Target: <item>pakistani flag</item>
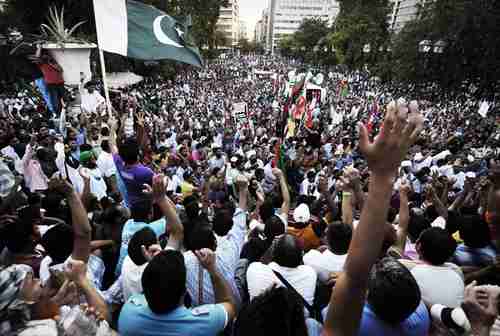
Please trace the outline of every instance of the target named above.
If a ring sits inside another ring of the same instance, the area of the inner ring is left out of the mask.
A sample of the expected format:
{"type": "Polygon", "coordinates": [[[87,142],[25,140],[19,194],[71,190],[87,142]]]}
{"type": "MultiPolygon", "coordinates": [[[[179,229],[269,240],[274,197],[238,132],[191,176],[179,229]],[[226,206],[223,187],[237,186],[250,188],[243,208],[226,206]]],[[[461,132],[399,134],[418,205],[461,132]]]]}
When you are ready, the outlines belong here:
{"type": "Polygon", "coordinates": [[[153,60],[170,59],[201,67],[203,66],[203,61],[197,49],[190,38],[188,30],[190,26],[189,20],[182,24],[154,7],[132,0],[93,0],[99,48],[105,51],[143,60],[153,60]]]}

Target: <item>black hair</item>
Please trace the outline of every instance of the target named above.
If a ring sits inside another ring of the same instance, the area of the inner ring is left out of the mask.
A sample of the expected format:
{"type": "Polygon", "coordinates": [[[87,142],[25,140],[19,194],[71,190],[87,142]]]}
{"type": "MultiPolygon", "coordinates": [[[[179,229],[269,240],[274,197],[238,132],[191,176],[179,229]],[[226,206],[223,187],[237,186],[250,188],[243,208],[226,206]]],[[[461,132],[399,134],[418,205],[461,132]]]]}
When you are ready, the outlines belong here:
{"type": "Polygon", "coordinates": [[[266,199],[259,209],[259,214],[263,222],[265,222],[274,215],[274,207],[272,203],[269,199],[266,198],[266,199]]]}
{"type": "Polygon", "coordinates": [[[410,212],[408,230],[409,237],[412,242],[415,242],[420,236],[423,231],[429,228],[430,228],[430,223],[425,217],[423,214],[416,214],[415,212],[411,211],[410,212]]]}
{"type": "Polygon", "coordinates": [[[264,233],[268,241],[271,242],[275,237],[285,233],[285,225],[281,219],[276,215],[272,215],[267,221],[265,221],[264,233]]]}
{"type": "Polygon", "coordinates": [[[421,293],[418,285],[414,277],[405,266],[395,259],[387,257],[381,260],[375,264],[371,271],[369,281],[367,302],[379,319],[392,325],[399,324],[408,318],[417,308],[421,301],[421,293]],[[397,302],[397,304],[388,304],[388,302],[397,302]]]}
{"type": "MultiPolygon", "coordinates": [[[[104,138],[105,137],[110,135],[110,131],[108,127],[105,127],[101,128],[101,134],[104,138]]],[[[108,140],[104,140],[102,141],[106,141],[108,140]]]]}
{"type": "Polygon", "coordinates": [[[200,211],[200,209],[198,200],[199,199],[194,196],[189,196],[184,199],[183,203],[187,217],[191,220],[196,218],[199,217],[200,211]]]}
{"type": "Polygon", "coordinates": [[[73,242],[74,232],[71,226],[64,224],[60,224],[51,228],[43,235],[41,243],[45,250],[52,260],[53,264],[57,264],[62,263],[70,256],[73,250],[73,242]]]}
{"type": "Polygon", "coordinates": [[[480,216],[476,214],[477,215],[464,215],[459,218],[459,228],[460,236],[466,246],[472,248],[483,248],[490,244],[491,240],[489,228],[486,222],[480,216]]]}
{"type": "Polygon", "coordinates": [[[204,248],[208,248],[215,251],[217,245],[216,242],[216,238],[212,230],[209,225],[205,225],[202,223],[197,223],[192,229],[190,236],[188,240],[189,241],[188,245],[190,250],[199,250],[204,248]]]}
{"type": "Polygon", "coordinates": [[[34,232],[33,228],[33,224],[29,221],[25,220],[21,220],[19,216],[2,216],[0,219],[0,224],[1,232],[0,237],[5,245],[11,253],[21,253],[26,250],[33,245],[32,236],[34,232]]]}
{"type": "Polygon", "coordinates": [[[92,149],[93,149],[91,145],[84,143],[86,144],[82,144],[80,147],[80,151],[83,152],[88,151],[92,151],[92,149]]]}
{"type": "Polygon", "coordinates": [[[280,265],[284,267],[295,268],[302,264],[302,250],[299,246],[298,242],[295,236],[288,234],[286,234],[279,238],[273,251],[273,261],[280,265]]]}
{"type": "Polygon", "coordinates": [[[423,231],[418,240],[420,247],[420,251],[424,260],[434,265],[441,265],[451,258],[455,251],[457,246],[456,242],[446,230],[437,227],[433,227],[423,231]]]}
{"type": "Polygon", "coordinates": [[[156,314],[165,314],[176,308],[179,304],[186,291],[186,269],[183,256],[181,252],[172,250],[166,250],[161,252],[152,259],[145,268],[142,277],[141,281],[145,298],[151,311],[156,314]]]}
{"type": "Polygon", "coordinates": [[[142,246],[145,246],[147,248],[150,246],[159,243],[155,233],[152,229],[148,227],[144,227],[144,228],[136,232],[132,237],[129,242],[128,247],[128,255],[133,262],[139,266],[145,264],[147,261],[142,252],[142,246]]]}
{"type": "Polygon", "coordinates": [[[259,261],[269,247],[266,241],[257,237],[251,237],[243,246],[240,255],[240,259],[248,259],[249,263],[259,261]]]}
{"type": "Polygon", "coordinates": [[[120,157],[121,157],[126,164],[136,164],[139,158],[139,146],[137,140],[134,138],[127,138],[119,144],[118,149],[120,157]]]}
{"type": "Polygon", "coordinates": [[[221,237],[226,236],[231,229],[233,225],[233,209],[223,208],[224,209],[219,209],[215,211],[213,223],[213,229],[216,234],[221,237]]]}
{"type": "Polygon", "coordinates": [[[151,198],[147,197],[143,197],[139,200],[138,200],[132,204],[130,209],[131,213],[131,218],[132,218],[136,221],[145,222],[149,221],[152,211],[153,202],[152,202],[151,198]]]}
{"type": "Polygon", "coordinates": [[[352,228],[348,225],[340,222],[336,222],[328,225],[327,236],[327,240],[330,250],[335,254],[339,255],[343,255],[347,253],[352,237],[352,228]]]}
{"type": "Polygon", "coordinates": [[[308,334],[304,316],[304,309],[303,304],[299,298],[291,293],[287,288],[274,286],[260,295],[256,297],[247,305],[241,309],[235,322],[234,331],[234,336],[273,336],[277,334],[284,336],[307,336],[308,334]]]}
{"type": "Polygon", "coordinates": [[[101,142],[101,146],[102,150],[108,153],[112,152],[111,151],[110,145],[108,140],[104,140],[101,142]]]}

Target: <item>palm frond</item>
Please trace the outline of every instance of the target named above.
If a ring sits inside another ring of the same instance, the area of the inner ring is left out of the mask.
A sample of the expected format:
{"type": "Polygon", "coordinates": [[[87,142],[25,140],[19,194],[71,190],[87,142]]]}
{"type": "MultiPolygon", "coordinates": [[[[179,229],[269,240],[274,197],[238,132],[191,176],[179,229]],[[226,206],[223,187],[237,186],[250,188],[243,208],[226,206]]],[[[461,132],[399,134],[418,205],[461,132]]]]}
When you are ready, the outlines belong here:
{"type": "Polygon", "coordinates": [[[79,27],[85,23],[86,23],[86,21],[82,21],[78,23],[73,26],[69,31],[68,36],[72,36],[72,35],[78,27],[79,27]]]}

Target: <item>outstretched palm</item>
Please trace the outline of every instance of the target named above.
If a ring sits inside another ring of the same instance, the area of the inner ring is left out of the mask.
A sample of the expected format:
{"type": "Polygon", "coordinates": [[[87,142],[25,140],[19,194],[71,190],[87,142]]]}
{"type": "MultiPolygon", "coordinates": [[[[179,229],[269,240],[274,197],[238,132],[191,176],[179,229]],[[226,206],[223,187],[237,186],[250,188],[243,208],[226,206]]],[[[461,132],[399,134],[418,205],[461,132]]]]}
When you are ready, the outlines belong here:
{"type": "Polygon", "coordinates": [[[412,102],[409,107],[406,103],[392,101],[387,107],[386,115],[380,132],[375,138],[373,142],[369,139],[367,128],[362,124],[359,124],[360,139],[360,149],[367,161],[372,174],[380,176],[394,176],[396,171],[411,145],[415,142],[423,125],[423,119],[418,110],[418,106],[416,102],[412,102]]]}

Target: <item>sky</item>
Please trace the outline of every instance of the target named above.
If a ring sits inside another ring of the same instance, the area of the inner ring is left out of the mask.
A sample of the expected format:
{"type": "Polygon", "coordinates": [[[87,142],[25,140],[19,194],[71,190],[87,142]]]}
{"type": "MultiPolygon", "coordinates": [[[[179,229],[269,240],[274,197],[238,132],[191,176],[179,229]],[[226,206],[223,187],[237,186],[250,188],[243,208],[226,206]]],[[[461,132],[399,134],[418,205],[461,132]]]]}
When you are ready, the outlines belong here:
{"type": "Polygon", "coordinates": [[[245,21],[247,28],[247,33],[249,38],[253,40],[254,31],[256,22],[260,19],[263,10],[267,4],[267,0],[239,0],[239,4],[240,20],[245,21]]]}

